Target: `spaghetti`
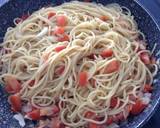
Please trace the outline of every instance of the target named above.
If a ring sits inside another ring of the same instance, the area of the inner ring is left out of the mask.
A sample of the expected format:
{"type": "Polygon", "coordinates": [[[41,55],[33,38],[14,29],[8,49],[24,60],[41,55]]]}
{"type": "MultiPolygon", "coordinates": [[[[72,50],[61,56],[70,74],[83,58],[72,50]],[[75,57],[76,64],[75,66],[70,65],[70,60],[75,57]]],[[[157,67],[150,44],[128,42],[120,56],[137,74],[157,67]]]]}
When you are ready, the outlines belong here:
{"type": "Polygon", "coordinates": [[[150,93],[152,89],[153,74],[157,71],[156,64],[151,63],[151,54],[146,48],[145,41],[145,37],[143,33],[139,31],[136,23],[130,11],[126,7],[121,7],[117,4],[112,4],[105,6],[99,4],[78,2],[65,3],[59,6],[43,8],[35,12],[26,19],[18,18],[14,20],[16,27],[9,27],[5,35],[4,42],[0,45],[3,47],[1,51],[1,59],[2,63],[1,80],[4,84],[7,91],[12,94],[9,100],[14,111],[19,111],[28,118],[35,120],[45,120],[41,118],[46,115],[49,121],[44,125],[57,128],[61,125],[76,128],[99,126],[103,126],[112,124],[127,118],[130,113],[134,115],[138,114],[148,105],[150,98],[145,95],[150,93]],[[28,105],[31,109],[24,110],[28,105]],[[143,39],[139,38],[142,35],[143,39]]]}

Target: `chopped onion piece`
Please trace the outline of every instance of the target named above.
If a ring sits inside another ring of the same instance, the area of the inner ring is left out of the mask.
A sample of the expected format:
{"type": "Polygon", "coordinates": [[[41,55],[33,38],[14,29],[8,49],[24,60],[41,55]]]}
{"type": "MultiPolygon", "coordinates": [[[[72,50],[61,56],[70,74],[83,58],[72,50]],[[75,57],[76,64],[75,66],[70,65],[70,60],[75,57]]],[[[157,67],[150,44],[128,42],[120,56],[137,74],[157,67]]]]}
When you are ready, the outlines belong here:
{"type": "Polygon", "coordinates": [[[143,50],[144,50],[146,49],[146,45],[145,47],[143,43],[140,43],[139,48],[143,50]]]}
{"type": "Polygon", "coordinates": [[[32,111],[32,106],[29,104],[28,104],[24,106],[23,105],[22,110],[23,112],[27,113],[31,111],[32,111]]]}
{"type": "Polygon", "coordinates": [[[143,97],[142,99],[142,103],[146,105],[148,105],[150,101],[150,98],[148,97],[143,97]]]}
{"type": "Polygon", "coordinates": [[[40,38],[47,34],[48,30],[48,27],[44,27],[40,33],[38,33],[36,37],[39,38],[40,38]]]}
{"type": "Polygon", "coordinates": [[[24,117],[25,119],[32,120],[28,115],[25,115],[24,117]]]}
{"type": "Polygon", "coordinates": [[[144,97],[152,98],[151,97],[151,95],[153,94],[149,93],[144,93],[144,97]]]}
{"type": "Polygon", "coordinates": [[[48,36],[47,39],[51,41],[56,42],[58,38],[55,36],[48,36]]]}
{"type": "Polygon", "coordinates": [[[19,114],[15,114],[13,117],[19,122],[20,126],[24,127],[25,126],[25,122],[24,118],[22,114],[18,113],[19,114]]]}

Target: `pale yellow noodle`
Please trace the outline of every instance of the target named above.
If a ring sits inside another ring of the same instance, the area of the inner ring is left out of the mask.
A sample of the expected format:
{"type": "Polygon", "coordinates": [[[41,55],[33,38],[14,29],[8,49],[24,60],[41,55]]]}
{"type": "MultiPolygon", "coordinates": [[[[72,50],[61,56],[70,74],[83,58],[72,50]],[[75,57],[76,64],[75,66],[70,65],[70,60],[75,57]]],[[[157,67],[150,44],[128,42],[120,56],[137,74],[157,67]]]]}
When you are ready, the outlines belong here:
{"type": "Polygon", "coordinates": [[[51,106],[55,104],[55,100],[58,96],[60,101],[59,106],[61,111],[59,117],[63,123],[70,127],[85,127],[89,121],[98,124],[104,124],[109,116],[123,112],[126,117],[127,115],[125,108],[128,103],[134,104],[134,102],[129,99],[129,94],[133,94],[137,97],[146,82],[146,77],[148,77],[151,85],[153,80],[151,72],[141,60],[133,47],[139,48],[135,43],[140,33],[145,39],[143,34],[137,29],[137,25],[130,11],[124,7],[123,8],[116,4],[104,6],[92,3],[74,2],[69,2],[56,7],[43,8],[35,12],[26,20],[19,24],[16,24],[16,27],[8,29],[6,34],[2,46],[11,50],[11,52],[7,54],[3,54],[0,59],[1,59],[6,70],[1,73],[1,78],[12,75],[22,82],[22,89],[19,93],[23,100],[27,100],[31,99],[32,106],[39,108],[51,106]],[[53,11],[56,12],[56,15],[64,15],[67,17],[68,23],[65,29],[66,33],[69,34],[70,40],[63,42],[57,42],[55,37],[50,35],[49,32],[55,29],[56,23],[55,16],[48,20],[48,13],[53,11]],[[120,63],[120,70],[110,74],[104,74],[104,69],[112,60],[118,60],[120,63]],[[105,49],[112,49],[115,56],[104,59],[99,55],[96,55],[94,61],[86,57],[91,54],[96,54],[105,49]],[[88,72],[88,85],[85,87],[79,87],[77,75],[84,70],[88,72]],[[85,117],[86,111],[91,111],[104,118],[100,121],[94,119],[85,117]],[[119,96],[120,98],[116,107],[110,110],[110,101],[113,96],[119,96]],[[57,77],[55,73],[56,67],[62,64],[65,68],[63,74],[57,77]],[[66,45],[65,49],[58,53],[54,52],[54,48],[62,45],[66,45]],[[110,18],[106,21],[103,21],[99,18],[104,15],[110,18]],[[35,80],[34,86],[30,87],[28,82],[31,80],[35,80]],[[95,86],[94,88],[91,82],[92,78],[95,82],[95,86]],[[48,53],[48,58],[46,61],[43,57],[48,53]],[[121,101],[124,105],[118,107],[121,101]],[[61,106],[62,101],[66,107],[61,106]],[[122,11],[125,9],[125,13],[122,11]]]}

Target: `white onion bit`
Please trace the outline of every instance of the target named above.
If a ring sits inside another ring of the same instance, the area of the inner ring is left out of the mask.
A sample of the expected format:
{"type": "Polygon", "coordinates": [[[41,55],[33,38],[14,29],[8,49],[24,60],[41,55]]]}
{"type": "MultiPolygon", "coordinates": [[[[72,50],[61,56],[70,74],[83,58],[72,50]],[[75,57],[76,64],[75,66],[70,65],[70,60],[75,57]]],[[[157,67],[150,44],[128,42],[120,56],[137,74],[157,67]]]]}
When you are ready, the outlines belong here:
{"type": "Polygon", "coordinates": [[[19,122],[20,126],[24,127],[25,126],[25,122],[24,118],[22,114],[18,113],[19,114],[15,114],[13,117],[19,122]]]}
{"type": "Polygon", "coordinates": [[[144,93],[144,97],[152,98],[151,97],[151,95],[153,94],[149,93],[144,93]]]}
{"type": "Polygon", "coordinates": [[[54,42],[57,41],[57,37],[53,36],[48,36],[47,39],[49,39],[49,40],[54,42]]]}
{"type": "Polygon", "coordinates": [[[36,37],[39,38],[40,38],[47,34],[48,32],[48,27],[44,27],[40,33],[38,33],[36,37]]]}
{"type": "Polygon", "coordinates": [[[22,110],[23,112],[27,113],[31,111],[32,111],[32,106],[29,104],[28,104],[24,106],[23,105],[22,110]]]}
{"type": "Polygon", "coordinates": [[[143,97],[142,99],[142,103],[146,105],[148,105],[150,101],[150,98],[146,96],[147,97],[143,97]]]}
{"type": "Polygon", "coordinates": [[[32,120],[28,115],[25,115],[24,118],[27,119],[32,120]]]}

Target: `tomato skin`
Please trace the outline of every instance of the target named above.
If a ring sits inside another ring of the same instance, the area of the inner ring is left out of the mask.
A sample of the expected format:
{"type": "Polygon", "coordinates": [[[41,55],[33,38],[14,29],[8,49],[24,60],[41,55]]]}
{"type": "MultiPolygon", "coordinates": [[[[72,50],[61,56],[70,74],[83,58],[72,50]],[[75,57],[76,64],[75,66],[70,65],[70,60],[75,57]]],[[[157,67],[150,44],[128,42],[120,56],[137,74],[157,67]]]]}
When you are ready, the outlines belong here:
{"type": "Polygon", "coordinates": [[[93,88],[96,88],[96,80],[94,79],[90,79],[90,83],[93,88]]]}
{"type": "Polygon", "coordinates": [[[30,15],[29,14],[25,14],[23,15],[19,18],[15,20],[16,24],[20,24],[18,23],[22,22],[27,19],[30,15]]]}
{"type": "Polygon", "coordinates": [[[137,98],[132,94],[129,94],[129,100],[134,101],[136,101],[137,98]]]}
{"type": "Polygon", "coordinates": [[[52,108],[53,114],[59,113],[60,112],[60,108],[58,106],[54,105],[52,108]]]}
{"type": "Polygon", "coordinates": [[[51,128],[61,128],[61,122],[59,118],[57,117],[53,118],[52,119],[51,124],[51,128]]]}
{"type": "Polygon", "coordinates": [[[87,56],[89,59],[93,59],[94,60],[95,59],[94,54],[91,54],[87,56]]]}
{"type": "Polygon", "coordinates": [[[11,86],[8,85],[4,85],[6,86],[4,87],[6,92],[12,94],[10,93],[15,93],[11,86]]]}
{"type": "Polygon", "coordinates": [[[146,107],[148,105],[143,104],[141,100],[139,99],[137,99],[135,103],[132,107],[131,114],[133,115],[137,115],[143,111],[146,107]]]}
{"type": "Polygon", "coordinates": [[[49,19],[56,15],[56,13],[54,12],[50,12],[48,15],[48,19],[49,19]]]}
{"type": "Polygon", "coordinates": [[[27,113],[27,117],[31,118],[32,120],[36,120],[35,121],[40,119],[40,109],[35,109],[32,111],[27,113]]]}
{"type": "Polygon", "coordinates": [[[59,75],[63,74],[64,70],[65,70],[65,66],[62,65],[62,66],[57,67],[55,70],[55,74],[59,75]]]}
{"type": "Polygon", "coordinates": [[[62,46],[64,45],[60,46],[57,46],[54,50],[57,52],[59,52],[66,48],[66,46],[62,46]]]}
{"type": "Polygon", "coordinates": [[[60,42],[69,41],[69,36],[67,34],[63,34],[60,38],[59,36],[57,40],[60,42]]]}
{"type": "Polygon", "coordinates": [[[104,70],[104,73],[108,73],[107,74],[115,72],[119,70],[120,66],[120,62],[118,60],[114,60],[112,61],[107,65],[106,66],[104,70]]]}
{"type": "Polygon", "coordinates": [[[10,97],[9,95],[8,101],[9,99],[9,103],[10,103],[12,108],[14,112],[20,112],[22,108],[22,106],[21,99],[19,95],[11,95],[10,97]]]}
{"type": "Polygon", "coordinates": [[[132,110],[132,106],[133,108],[132,104],[129,104],[126,109],[128,109],[126,110],[130,113],[132,110]]]}
{"type": "Polygon", "coordinates": [[[151,64],[151,62],[150,57],[148,53],[142,53],[139,55],[142,62],[147,65],[150,64],[151,64]]]}
{"type": "Polygon", "coordinates": [[[67,24],[67,17],[63,15],[60,15],[56,17],[56,22],[58,26],[66,26],[67,24]]]}
{"type": "Polygon", "coordinates": [[[94,116],[96,114],[94,112],[88,111],[85,113],[85,117],[88,118],[90,118],[94,116]]]}
{"type": "Polygon", "coordinates": [[[107,49],[105,50],[104,50],[101,52],[101,56],[104,58],[111,57],[113,55],[113,51],[111,49],[107,49]]]}
{"type": "Polygon", "coordinates": [[[35,82],[35,80],[30,80],[28,85],[31,87],[34,86],[35,82]]]}
{"type": "Polygon", "coordinates": [[[124,114],[123,116],[123,112],[120,112],[120,113],[116,115],[116,116],[119,122],[120,121],[124,121],[125,119],[124,114]]]}
{"type": "Polygon", "coordinates": [[[26,14],[22,15],[21,20],[22,18],[22,21],[26,20],[30,15],[29,14],[26,14]]]}
{"type": "Polygon", "coordinates": [[[105,21],[109,20],[109,17],[108,16],[102,16],[99,18],[103,21],[105,21]]]}
{"type": "Polygon", "coordinates": [[[80,72],[79,75],[79,85],[82,86],[86,86],[86,85],[88,81],[88,76],[87,72],[83,71],[84,72],[80,72]]]}
{"type": "Polygon", "coordinates": [[[152,92],[153,88],[151,85],[147,84],[144,86],[144,90],[143,90],[145,93],[150,92],[152,92]]]}
{"type": "Polygon", "coordinates": [[[9,93],[18,93],[21,89],[21,84],[17,79],[12,76],[7,76],[7,78],[6,76],[4,80],[5,82],[5,90],[9,93]]]}
{"type": "Polygon", "coordinates": [[[89,123],[89,128],[99,128],[97,124],[93,123],[89,123]]]}
{"type": "Polygon", "coordinates": [[[55,35],[64,34],[65,32],[64,28],[62,27],[55,27],[54,34],[55,35]]]}
{"type": "Polygon", "coordinates": [[[118,98],[116,97],[112,97],[110,102],[110,106],[111,108],[115,108],[118,102],[118,98]]]}
{"type": "Polygon", "coordinates": [[[15,20],[16,24],[18,24],[23,20],[19,18],[15,20]]]}
{"type": "Polygon", "coordinates": [[[107,125],[109,125],[113,123],[113,117],[111,116],[109,116],[106,122],[107,125]]]}

